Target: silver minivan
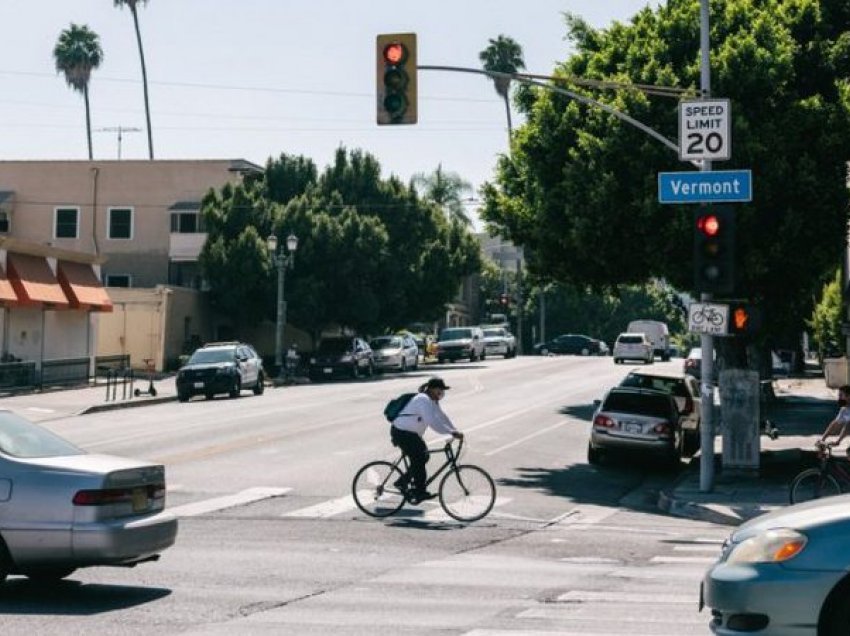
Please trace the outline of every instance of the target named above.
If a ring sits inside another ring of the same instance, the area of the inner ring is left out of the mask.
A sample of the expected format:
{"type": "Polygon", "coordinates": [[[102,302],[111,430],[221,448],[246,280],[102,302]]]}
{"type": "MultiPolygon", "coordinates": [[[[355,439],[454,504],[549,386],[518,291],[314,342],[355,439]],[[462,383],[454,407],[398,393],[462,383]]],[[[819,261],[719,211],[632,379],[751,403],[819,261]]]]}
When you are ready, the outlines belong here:
{"type": "Polygon", "coordinates": [[[454,327],[443,329],[437,343],[437,354],[438,362],[442,363],[446,360],[452,361],[460,359],[467,359],[471,361],[482,360],[486,358],[486,351],[483,331],[480,326],[467,326],[465,327],[454,327]]]}
{"type": "Polygon", "coordinates": [[[619,334],[616,340],[613,351],[613,358],[616,365],[622,361],[629,360],[640,360],[647,364],[654,363],[654,358],[653,347],[645,333],[630,332],[619,334]]]}

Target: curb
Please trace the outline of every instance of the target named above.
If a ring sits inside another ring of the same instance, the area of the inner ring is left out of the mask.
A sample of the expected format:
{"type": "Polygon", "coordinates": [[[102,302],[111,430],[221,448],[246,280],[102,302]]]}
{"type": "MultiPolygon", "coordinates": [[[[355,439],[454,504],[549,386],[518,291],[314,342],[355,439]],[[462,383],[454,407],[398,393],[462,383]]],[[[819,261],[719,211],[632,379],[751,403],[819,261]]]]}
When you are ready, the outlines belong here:
{"type": "Polygon", "coordinates": [[[740,503],[733,506],[722,504],[702,504],[694,502],[681,500],[663,491],[659,493],[658,508],[664,512],[674,516],[729,526],[738,526],[749,520],[781,507],[782,506],[767,506],[757,503],[740,503]]]}
{"type": "Polygon", "coordinates": [[[177,399],[174,395],[143,399],[130,399],[118,402],[107,403],[89,406],[77,412],[75,415],[80,415],[129,408],[133,408],[158,404],[174,401],[177,399]]]}

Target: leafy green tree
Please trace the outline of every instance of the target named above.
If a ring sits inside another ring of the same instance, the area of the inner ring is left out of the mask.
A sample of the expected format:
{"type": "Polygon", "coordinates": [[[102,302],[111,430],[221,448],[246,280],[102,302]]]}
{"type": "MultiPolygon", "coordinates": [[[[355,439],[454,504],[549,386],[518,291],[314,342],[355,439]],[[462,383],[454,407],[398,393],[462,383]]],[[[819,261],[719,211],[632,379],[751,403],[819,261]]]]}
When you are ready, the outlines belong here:
{"type": "MultiPolygon", "coordinates": [[[[514,73],[525,68],[522,47],[513,39],[503,34],[494,39],[489,39],[489,46],[478,54],[485,71],[491,71],[505,73],[514,73]]],[[[495,91],[504,99],[505,105],[509,140],[512,135],[512,122],[510,104],[510,91],[511,79],[503,77],[493,77],[495,91]]]]}
{"type": "Polygon", "coordinates": [[[148,0],[114,0],[114,6],[121,8],[126,6],[130,9],[133,19],[136,36],[140,59],[143,85],[144,101],[146,117],[149,151],[149,159],[153,160],[154,158],[148,89],[148,84],[145,59],[142,40],[140,31],[137,7],[139,4],[143,5],[147,4],[148,0]]]}
{"type": "Polygon", "coordinates": [[[819,302],[816,305],[808,324],[812,331],[813,340],[818,352],[818,358],[822,361],[826,353],[844,353],[845,347],[845,339],[842,334],[841,329],[843,318],[841,287],[841,271],[838,269],[833,280],[824,285],[819,302]]]}
{"type": "MultiPolygon", "coordinates": [[[[811,310],[811,289],[821,285],[832,272],[845,247],[848,209],[847,164],[850,142],[850,7],[845,0],[728,0],[712,16],[712,93],[731,98],[734,136],[733,157],[723,168],[752,168],[755,187],[753,203],[736,205],[737,241],[736,297],[748,298],[764,307],[766,330],[779,341],[794,342],[811,310]]],[[[662,277],[681,290],[691,288],[693,269],[691,211],[657,204],[657,172],[684,169],[670,149],[605,112],[542,89],[532,89],[520,101],[528,122],[514,134],[511,156],[500,157],[495,184],[485,185],[483,217],[504,237],[527,248],[532,276],[599,291],[662,277]]],[[[671,0],[664,6],[643,9],[630,22],[599,31],[570,15],[566,23],[577,53],[554,69],[555,75],[686,88],[696,91],[699,84],[699,1],[671,0]]],[[[601,90],[573,88],[626,113],[672,139],[677,135],[677,103],[636,90],[601,90]]]]}
{"type": "Polygon", "coordinates": [[[425,199],[437,205],[446,215],[450,220],[454,219],[466,225],[471,225],[471,220],[464,207],[464,195],[470,195],[473,190],[471,184],[456,173],[443,171],[442,165],[438,164],[436,170],[431,174],[419,173],[414,175],[412,180],[414,185],[422,189],[425,199]]]}
{"type": "Polygon", "coordinates": [[[73,89],[81,93],[84,98],[89,161],[93,159],[93,152],[89,97],[88,89],[92,71],[100,66],[103,60],[103,51],[100,44],[99,36],[86,25],[78,25],[72,23],[69,28],[61,32],[53,51],[53,55],[57,72],[63,73],[67,84],[73,89]]]}

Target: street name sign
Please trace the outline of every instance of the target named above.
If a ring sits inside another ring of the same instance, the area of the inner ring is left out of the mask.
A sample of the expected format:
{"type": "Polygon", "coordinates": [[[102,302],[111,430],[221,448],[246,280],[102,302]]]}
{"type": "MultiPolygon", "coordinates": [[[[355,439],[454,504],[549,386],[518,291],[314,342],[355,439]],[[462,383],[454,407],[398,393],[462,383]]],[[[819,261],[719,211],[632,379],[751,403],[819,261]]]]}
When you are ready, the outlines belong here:
{"type": "Polygon", "coordinates": [[[728,321],[729,307],[727,304],[713,303],[691,303],[688,308],[688,330],[693,333],[698,333],[712,335],[726,335],[728,332],[728,321]]]}
{"type": "Polygon", "coordinates": [[[752,200],[752,176],[750,170],[729,170],[731,171],[686,172],[658,173],[658,194],[660,203],[665,204],[714,203],[727,202],[748,202],[752,200]]]}
{"type": "Polygon", "coordinates": [[[682,161],[705,160],[729,160],[731,153],[730,114],[730,101],[726,99],[709,99],[711,100],[684,101],[679,104],[679,157],[682,161]]]}

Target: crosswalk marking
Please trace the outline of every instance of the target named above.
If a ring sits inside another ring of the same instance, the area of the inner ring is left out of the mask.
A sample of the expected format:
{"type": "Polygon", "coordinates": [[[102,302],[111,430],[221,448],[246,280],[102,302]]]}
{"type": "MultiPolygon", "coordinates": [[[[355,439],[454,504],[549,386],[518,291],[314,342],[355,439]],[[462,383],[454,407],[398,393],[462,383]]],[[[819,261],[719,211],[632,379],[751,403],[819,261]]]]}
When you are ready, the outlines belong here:
{"type": "Polygon", "coordinates": [[[234,494],[217,497],[168,508],[167,511],[178,517],[188,517],[197,516],[262,500],[283,495],[291,491],[291,488],[255,487],[234,494]]]}
{"type": "MultiPolygon", "coordinates": [[[[638,616],[624,613],[613,618],[609,616],[604,618],[620,623],[657,624],[675,625],[690,624],[705,626],[706,620],[704,616],[687,616],[680,614],[673,616],[666,615],[662,616],[655,616],[643,613],[638,616]]],[[[574,606],[565,605],[560,607],[551,605],[529,609],[518,613],[516,617],[522,619],[530,618],[535,619],[562,620],[571,618],[584,621],[591,620],[586,617],[568,616],[576,610],[574,606]]],[[[691,598],[692,604],[696,605],[696,598],[691,598]]],[[[656,601],[657,605],[667,605],[662,602],[656,601]]],[[[646,633],[641,630],[642,634],[646,633]]]]}
{"type": "Polygon", "coordinates": [[[634,603],[646,604],[653,603],[687,604],[691,605],[695,604],[694,594],[675,594],[665,593],[661,596],[657,594],[641,592],[625,592],[619,591],[615,593],[608,591],[571,590],[557,597],[558,601],[565,602],[597,602],[634,603]]]}
{"type": "Polygon", "coordinates": [[[720,545],[682,545],[680,546],[674,546],[674,551],[685,552],[698,552],[716,554],[720,553],[720,545]]]}
{"type": "Polygon", "coordinates": [[[672,564],[680,563],[681,564],[713,564],[717,559],[712,557],[680,556],[682,557],[674,556],[655,556],[650,560],[655,563],[672,564]]]}
{"type": "Polygon", "coordinates": [[[282,517],[301,518],[326,518],[355,509],[356,504],[352,495],[347,495],[342,497],[311,506],[288,512],[281,515],[282,517]]]}

